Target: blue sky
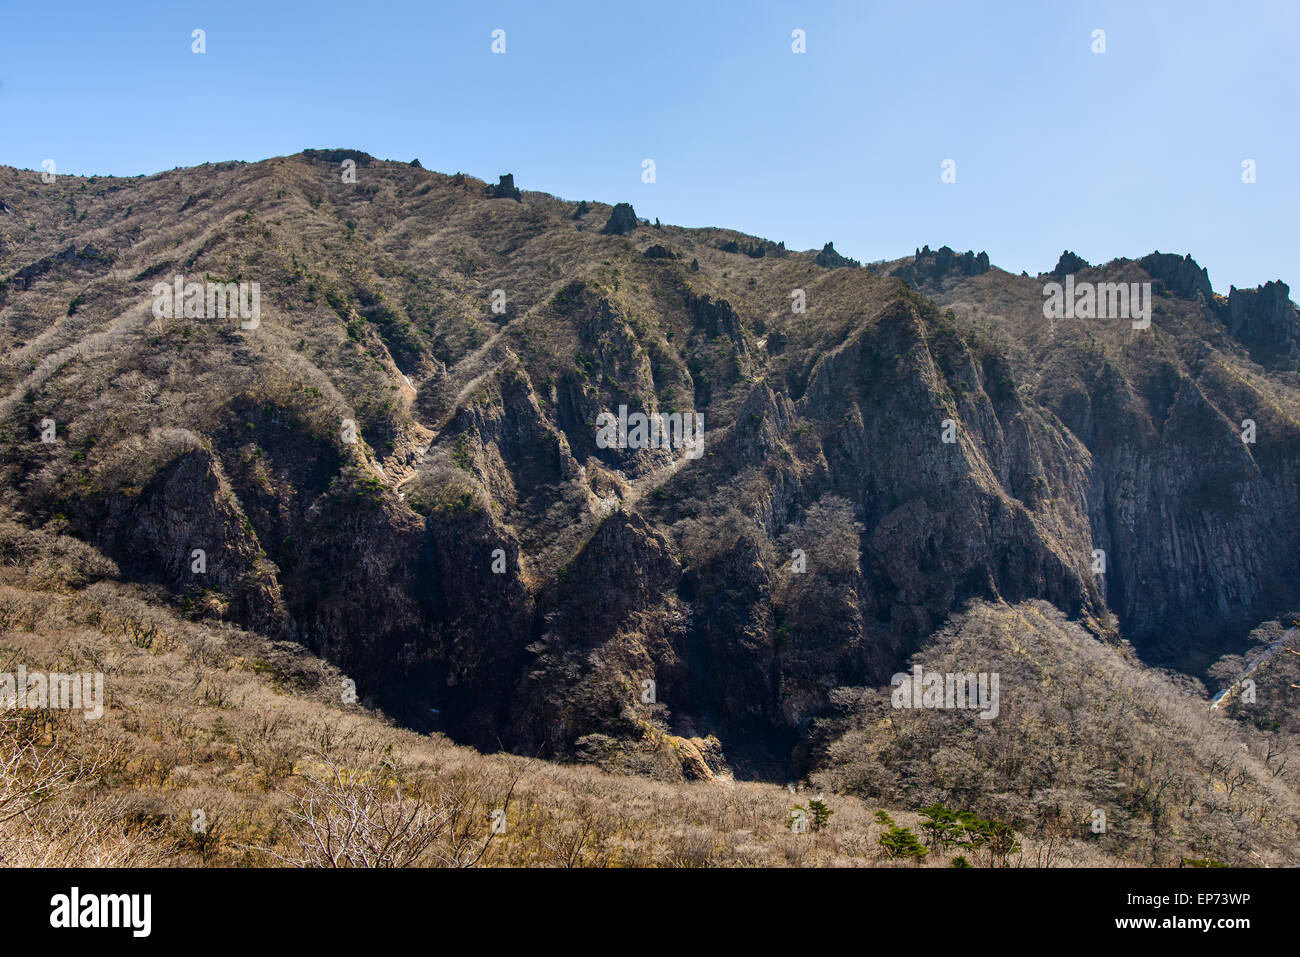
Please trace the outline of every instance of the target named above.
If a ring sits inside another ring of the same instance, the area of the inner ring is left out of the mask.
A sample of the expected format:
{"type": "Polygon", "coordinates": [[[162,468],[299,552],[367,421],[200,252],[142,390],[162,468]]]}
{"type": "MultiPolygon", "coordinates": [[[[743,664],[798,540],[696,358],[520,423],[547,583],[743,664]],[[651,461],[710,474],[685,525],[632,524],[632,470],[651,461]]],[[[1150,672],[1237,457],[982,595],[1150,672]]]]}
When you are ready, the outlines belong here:
{"type": "Polygon", "coordinates": [[[60,172],[130,175],[225,159],[255,160],[311,147],[348,147],[487,179],[511,170],[519,186],[574,199],[633,202],[639,216],[687,226],[724,225],[807,249],[834,240],[837,250],[865,261],[902,256],[921,244],[983,249],[1004,269],[1048,270],[1067,246],[1093,262],[1153,251],[1192,252],[1219,291],[1281,278],[1300,288],[1300,139],[1296,130],[1300,3],[1117,2],[675,2],[446,3],[420,2],[72,2],[53,4],[0,0],[0,163],[34,170],[53,157],[60,172]],[[807,54],[791,53],[791,30],[806,30],[807,54]],[[506,55],[491,54],[491,32],[506,30],[506,55]],[[207,53],[190,52],[194,28],[206,30],[207,53]],[[1092,30],[1105,29],[1107,53],[1091,53],[1092,30]],[[956,160],[957,182],[940,182],[941,162],[956,160]],[[1241,162],[1256,161],[1257,183],[1241,183],[1241,162]],[[655,159],[657,182],[640,181],[644,158],[655,159]]]}

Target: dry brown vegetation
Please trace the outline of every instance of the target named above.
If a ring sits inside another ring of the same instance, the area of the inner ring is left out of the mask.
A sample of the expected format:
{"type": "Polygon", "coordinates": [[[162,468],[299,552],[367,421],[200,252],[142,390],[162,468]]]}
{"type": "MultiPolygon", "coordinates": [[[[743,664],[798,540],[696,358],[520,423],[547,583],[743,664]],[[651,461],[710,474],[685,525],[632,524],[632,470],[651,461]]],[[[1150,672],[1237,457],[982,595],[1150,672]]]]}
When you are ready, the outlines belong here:
{"type": "Polygon", "coordinates": [[[936,801],[1006,821],[1044,839],[1081,839],[1100,852],[1159,867],[1205,857],[1237,865],[1296,865],[1300,798],[1278,757],[1288,745],[1275,735],[1242,725],[1209,708],[1203,690],[1193,680],[1140,667],[1127,648],[1104,644],[1044,602],[1014,606],[977,605],[952,622],[911,659],[927,671],[999,673],[1001,694],[1000,715],[986,722],[971,711],[893,709],[888,688],[842,689],[836,694],[843,714],[826,722],[825,770],[814,779],[828,790],[845,791],[893,805],[920,807],[936,801]],[[1092,812],[1105,811],[1106,832],[1091,833],[1092,812]]]}
{"type": "MultiPolygon", "coordinates": [[[[827,792],[833,819],[820,833],[793,833],[787,825],[793,804],[806,804],[815,791],[724,779],[675,785],[508,755],[483,755],[435,736],[421,736],[394,726],[375,713],[343,702],[341,673],[296,647],[217,623],[188,622],[165,610],[139,589],[112,581],[113,565],[81,542],[0,523],[0,661],[49,670],[99,670],[105,674],[106,709],[99,722],[65,711],[0,711],[0,861],[7,865],[366,866],[825,866],[886,865],[872,803],[827,792]],[[504,830],[493,829],[496,811],[504,813],[504,830]]],[[[1012,864],[1118,863],[1099,849],[1079,841],[1027,838],[1012,864]]],[[[898,823],[916,827],[916,814],[888,805],[898,823]]],[[[954,854],[935,852],[924,866],[943,866],[954,854]]]]}
{"type": "MultiPolygon", "coordinates": [[[[216,164],[131,179],[0,173],[0,664],[105,672],[110,702],[100,722],[61,713],[4,713],[0,848],[7,863],[553,865],[881,863],[879,807],[904,828],[932,801],[1015,825],[1023,841],[1014,863],[1176,863],[1189,856],[1241,864],[1294,862],[1296,810],[1288,765],[1299,681],[1288,653],[1259,669],[1260,705],[1211,713],[1199,683],[1150,671],[1116,639],[1122,630],[1143,660],[1198,673],[1291,600],[1300,541],[1292,521],[1300,400],[1295,371],[1260,369],[1206,302],[1162,293],[1149,337],[1120,324],[1043,325],[1038,281],[993,270],[912,289],[900,279],[723,230],[640,224],[624,236],[602,231],[611,207],[536,194],[489,199],[480,181],[343,151],[314,151],[254,164],[216,164]],[[889,709],[886,676],[917,648],[920,661],[1002,672],[1007,701],[1000,719],[889,709]],[[705,456],[596,448],[593,417],[616,406],[707,414],[705,456]],[[232,318],[154,320],[151,286],[174,276],[262,284],[263,323],[249,335],[232,318]],[[822,790],[835,813],[826,829],[795,835],[787,815],[822,790]],[[586,767],[473,751],[416,730],[435,726],[462,743],[588,763],[586,767]],[[731,778],[811,775],[811,794],[731,778]],[[1244,446],[1235,424],[1257,418],[1259,444],[1244,446]],[[339,180],[343,155],[359,158],[360,182],[339,180]],[[342,668],[357,682],[361,705],[344,701],[342,668]],[[1105,836],[1086,829],[1096,808],[1110,815],[1105,836]],[[212,563],[199,578],[188,561],[197,546],[212,563]],[[1096,547],[1110,556],[1105,578],[1090,570],[1096,547]],[[938,440],[944,418],[959,426],[960,442],[938,440]],[[488,308],[495,288],[509,292],[504,314],[488,308]],[[794,289],[807,292],[808,313],[792,312],[794,289]],[[58,424],[55,443],[37,435],[45,418],[58,424]],[[1076,626],[1028,599],[1070,610],[1076,626]]],[[[1110,272],[1141,281],[1138,265],[1119,261],[1110,272]]]]}

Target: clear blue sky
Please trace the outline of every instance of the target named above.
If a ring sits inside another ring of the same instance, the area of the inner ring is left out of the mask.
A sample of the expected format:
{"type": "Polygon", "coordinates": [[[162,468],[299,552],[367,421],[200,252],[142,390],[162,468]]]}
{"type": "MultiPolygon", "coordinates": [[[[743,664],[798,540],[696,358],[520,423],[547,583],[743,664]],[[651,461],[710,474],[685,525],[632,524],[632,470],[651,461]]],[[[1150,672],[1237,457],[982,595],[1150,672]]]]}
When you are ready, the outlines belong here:
{"type": "Polygon", "coordinates": [[[921,244],[986,249],[995,264],[1016,271],[1048,270],[1067,246],[1093,262],[1153,251],[1192,252],[1219,290],[1281,278],[1300,289],[1300,138],[1297,133],[1300,2],[1282,2],[815,2],[673,0],[489,3],[230,0],[215,2],[0,2],[0,163],[34,170],[53,157],[60,172],[130,175],[225,159],[255,160],[312,147],[345,147],[490,179],[511,170],[519,186],[574,199],[632,202],[640,216],[675,224],[728,226],[807,249],[833,239],[839,251],[865,261],[902,256],[921,244]],[[194,28],[206,29],[207,54],[190,53],[194,28]],[[791,30],[806,30],[807,54],[791,53],[791,30]],[[641,183],[642,159],[657,161],[657,183],[641,183]],[[1256,160],[1258,183],[1240,182],[1244,158],[1256,160]],[[489,52],[495,28],[506,30],[506,55],[489,52]],[[941,162],[957,162],[957,183],[940,183],[941,162]],[[1095,28],[1106,30],[1107,53],[1089,52],[1095,28]]]}

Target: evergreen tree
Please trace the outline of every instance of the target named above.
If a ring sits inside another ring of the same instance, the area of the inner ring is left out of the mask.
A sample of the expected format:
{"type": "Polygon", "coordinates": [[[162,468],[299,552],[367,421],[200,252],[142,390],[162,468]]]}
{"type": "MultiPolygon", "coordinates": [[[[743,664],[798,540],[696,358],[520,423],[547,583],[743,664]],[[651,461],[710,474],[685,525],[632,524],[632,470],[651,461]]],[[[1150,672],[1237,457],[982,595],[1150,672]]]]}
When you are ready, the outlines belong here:
{"type": "Polygon", "coordinates": [[[885,811],[877,811],[876,820],[887,828],[878,841],[890,859],[900,858],[918,860],[926,856],[929,852],[920,842],[910,828],[897,826],[885,811]]]}
{"type": "Polygon", "coordinates": [[[809,806],[811,830],[815,832],[819,831],[826,827],[829,821],[830,816],[834,813],[820,798],[809,801],[809,806]]]}

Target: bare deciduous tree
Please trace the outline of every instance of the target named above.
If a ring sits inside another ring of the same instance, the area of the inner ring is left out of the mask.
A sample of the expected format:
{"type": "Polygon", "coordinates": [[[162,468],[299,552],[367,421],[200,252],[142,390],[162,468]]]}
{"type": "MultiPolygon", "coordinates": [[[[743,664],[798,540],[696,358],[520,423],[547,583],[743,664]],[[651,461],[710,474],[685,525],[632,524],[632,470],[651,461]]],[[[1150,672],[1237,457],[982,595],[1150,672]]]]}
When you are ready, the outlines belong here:
{"type": "Polygon", "coordinates": [[[287,814],[287,850],[256,848],[278,861],[296,867],[471,867],[483,860],[497,834],[490,817],[494,809],[506,813],[522,769],[516,770],[503,800],[493,803],[484,784],[453,776],[451,780],[402,782],[402,770],[387,762],[364,768],[348,768],[319,751],[303,785],[290,795],[293,803],[287,814]]]}

